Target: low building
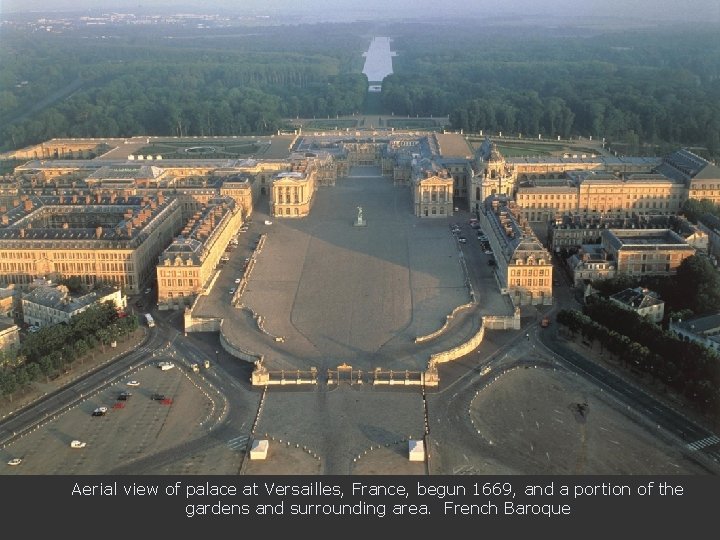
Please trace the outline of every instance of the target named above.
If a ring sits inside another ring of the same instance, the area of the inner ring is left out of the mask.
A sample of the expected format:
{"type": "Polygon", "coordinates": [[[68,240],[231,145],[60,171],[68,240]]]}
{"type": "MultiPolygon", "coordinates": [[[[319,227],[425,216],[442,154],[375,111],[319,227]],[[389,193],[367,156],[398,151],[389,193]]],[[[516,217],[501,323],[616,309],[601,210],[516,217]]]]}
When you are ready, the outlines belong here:
{"type": "Polygon", "coordinates": [[[669,229],[607,229],[602,232],[602,239],[601,244],[611,258],[617,262],[617,274],[626,274],[635,276],[652,275],[674,275],[683,260],[695,254],[695,249],[686,243],[681,236],[669,229]]]}
{"type": "Polygon", "coordinates": [[[615,261],[611,260],[603,247],[597,244],[584,244],[578,252],[572,255],[566,260],[566,264],[572,276],[573,280],[574,286],[579,287],[587,285],[596,280],[613,278],[616,274],[616,265],[615,261]]]}
{"type": "Polygon", "coordinates": [[[656,323],[660,323],[663,319],[664,315],[664,302],[659,298],[658,294],[645,288],[639,287],[626,289],[610,296],[610,300],[620,305],[626,309],[633,311],[639,315],[656,323]]]}
{"type": "Polygon", "coordinates": [[[4,317],[0,317],[0,351],[7,351],[19,347],[20,343],[20,328],[12,321],[14,320],[4,317]]]}
{"type": "Polygon", "coordinates": [[[0,317],[6,317],[12,319],[15,314],[15,309],[16,289],[14,285],[9,285],[8,287],[0,288],[0,317]]]}
{"type": "Polygon", "coordinates": [[[720,353],[720,312],[714,314],[691,318],[686,320],[670,321],[669,330],[685,341],[693,341],[717,352],[720,353]]]}
{"type": "Polygon", "coordinates": [[[80,295],[71,295],[68,288],[63,285],[54,286],[48,285],[41,285],[26,293],[22,293],[22,302],[24,322],[32,327],[42,327],[69,322],[72,317],[81,313],[94,304],[102,304],[109,301],[118,309],[125,309],[127,305],[127,299],[119,289],[114,289],[101,287],[88,293],[80,295]]]}

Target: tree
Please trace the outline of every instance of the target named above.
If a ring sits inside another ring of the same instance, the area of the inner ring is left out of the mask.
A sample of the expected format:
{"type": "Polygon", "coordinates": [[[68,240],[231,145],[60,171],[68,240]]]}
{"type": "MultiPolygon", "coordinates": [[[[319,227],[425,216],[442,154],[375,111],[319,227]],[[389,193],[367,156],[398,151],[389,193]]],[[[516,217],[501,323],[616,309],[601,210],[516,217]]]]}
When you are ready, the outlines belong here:
{"type": "Polygon", "coordinates": [[[712,265],[705,257],[692,256],[685,259],[678,268],[675,276],[676,290],[682,304],[676,307],[691,309],[695,314],[702,314],[716,311],[720,305],[720,277],[712,265]]]}

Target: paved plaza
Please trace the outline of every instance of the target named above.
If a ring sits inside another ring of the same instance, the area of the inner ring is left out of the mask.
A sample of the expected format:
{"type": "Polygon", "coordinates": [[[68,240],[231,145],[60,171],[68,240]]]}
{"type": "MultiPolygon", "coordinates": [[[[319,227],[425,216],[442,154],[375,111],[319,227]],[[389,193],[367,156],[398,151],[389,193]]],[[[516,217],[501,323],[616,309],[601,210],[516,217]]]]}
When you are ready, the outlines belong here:
{"type": "MultiPolygon", "coordinates": [[[[457,218],[425,220],[413,216],[410,188],[395,186],[374,167],[354,167],[351,176],[339,179],[334,187],[321,188],[317,193],[310,216],[302,219],[275,219],[263,229],[267,238],[254,266],[241,300],[242,304],[263,317],[264,327],[270,336],[262,333],[243,310],[226,307],[229,303],[224,286],[199,303],[196,315],[225,318],[224,331],[231,341],[265,357],[267,369],[328,369],[346,363],[364,371],[379,367],[396,370],[424,370],[431,353],[439,347],[451,348],[471,336],[472,328],[454,328],[452,342],[427,346],[414,344],[415,337],[428,334],[440,328],[454,308],[471,300],[459,246],[447,226],[457,218]],[[358,206],[362,207],[366,227],[355,226],[358,206]]],[[[253,219],[259,223],[265,223],[261,206],[253,219]]],[[[474,311],[475,330],[479,326],[480,310],[478,305],[474,311]]],[[[501,303],[502,315],[511,313],[505,303],[501,303]]]]}

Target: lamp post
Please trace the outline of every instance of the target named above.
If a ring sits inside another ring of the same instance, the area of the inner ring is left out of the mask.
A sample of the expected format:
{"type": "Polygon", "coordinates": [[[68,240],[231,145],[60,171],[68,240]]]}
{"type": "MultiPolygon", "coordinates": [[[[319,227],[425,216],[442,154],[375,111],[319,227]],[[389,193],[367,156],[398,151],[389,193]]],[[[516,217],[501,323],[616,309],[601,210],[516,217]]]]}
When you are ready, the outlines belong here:
{"type": "Polygon", "coordinates": [[[216,364],[217,364],[219,356],[219,350],[217,350],[215,351],[216,359],[216,364]]]}

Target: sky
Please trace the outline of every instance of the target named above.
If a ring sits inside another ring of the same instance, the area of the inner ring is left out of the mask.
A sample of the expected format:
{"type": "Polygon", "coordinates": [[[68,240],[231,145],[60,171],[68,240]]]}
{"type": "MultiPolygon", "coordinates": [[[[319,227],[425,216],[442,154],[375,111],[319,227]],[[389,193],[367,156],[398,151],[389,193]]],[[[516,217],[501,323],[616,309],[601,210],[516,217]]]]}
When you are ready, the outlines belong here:
{"type": "Polygon", "coordinates": [[[0,0],[0,13],[31,11],[45,12],[78,10],[148,12],[160,8],[196,13],[221,10],[239,13],[244,12],[267,13],[316,11],[320,18],[352,19],[354,14],[363,19],[380,18],[389,14],[406,14],[411,18],[440,17],[444,15],[503,15],[515,13],[526,15],[536,14],[544,17],[564,15],[581,17],[588,16],[600,16],[645,18],[657,20],[679,20],[720,22],[720,0],[472,0],[204,0],[200,2],[193,0],[0,0]]]}

